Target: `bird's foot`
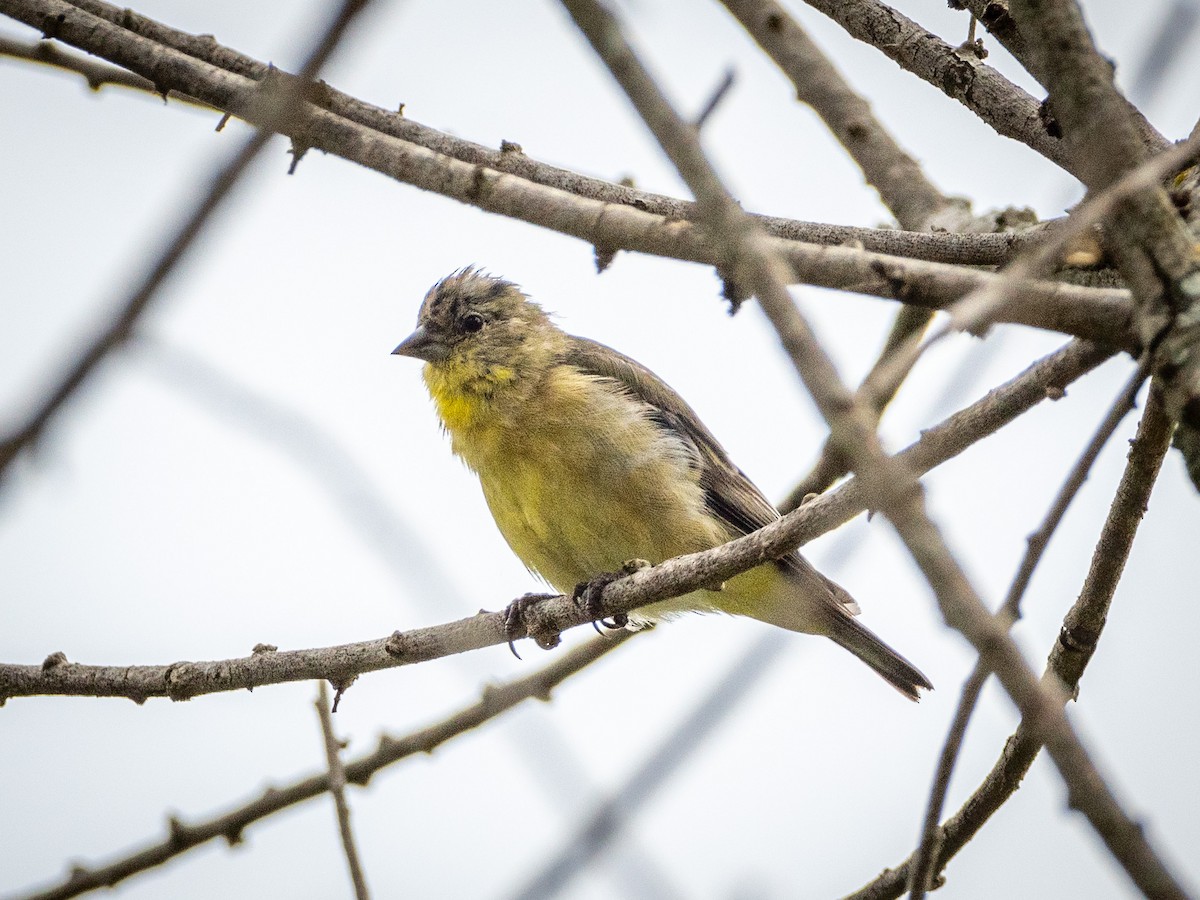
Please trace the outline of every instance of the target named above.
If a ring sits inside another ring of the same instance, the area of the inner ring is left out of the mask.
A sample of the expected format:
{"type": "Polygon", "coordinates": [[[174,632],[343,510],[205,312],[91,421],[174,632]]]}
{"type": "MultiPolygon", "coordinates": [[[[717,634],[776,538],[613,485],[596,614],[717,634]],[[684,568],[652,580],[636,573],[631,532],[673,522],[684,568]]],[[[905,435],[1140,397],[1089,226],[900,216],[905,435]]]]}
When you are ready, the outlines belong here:
{"type": "Polygon", "coordinates": [[[534,593],[527,593],[516,599],[505,608],[503,628],[510,650],[516,658],[521,659],[515,648],[515,640],[527,636],[531,638],[543,649],[551,649],[560,643],[559,631],[548,626],[542,618],[534,614],[535,607],[545,600],[560,596],[556,594],[534,593]]]}
{"type": "Polygon", "coordinates": [[[601,617],[601,600],[604,589],[610,584],[640,570],[652,566],[649,561],[642,559],[634,559],[624,562],[619,571],[599,574],[589,581],[577,584],[572,594],[572,600],[592,619],[592,623],[597,632],[602,633],[600,626],[612,630],[625,628],[630,622],[626,613],[618,613],[607,619],[601,617]]]}

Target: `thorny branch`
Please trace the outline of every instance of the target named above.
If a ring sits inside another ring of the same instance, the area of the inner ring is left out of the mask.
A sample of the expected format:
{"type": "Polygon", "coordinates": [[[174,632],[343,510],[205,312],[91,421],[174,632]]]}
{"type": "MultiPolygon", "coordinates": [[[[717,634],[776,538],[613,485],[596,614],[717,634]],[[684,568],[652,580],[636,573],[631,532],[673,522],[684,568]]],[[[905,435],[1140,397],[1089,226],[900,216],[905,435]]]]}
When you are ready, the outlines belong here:
{"type": "MultiPolygon", "coordinates": [[[[489,148],[428,127],[398,112],[374,106],[323,84],[320,106],[331,113],[366,130],[399,139],[447,157],[603,203],[629,207],[669,219],[688,221],[695,218],[693,203],[588,176],[540,162],[520,150],[489,148]]],[[[997,265],[1008,259],[1012,251],[1029,242],[1034,236],[1013,234],[934,234],[854,227],[758,215],[754,218],[773,236],[801,242],[828,245],[855,244],[879,253],[965,265],[997,265]]],[[[217,43],[212,37],[189,35],[127,9],[98,0],[75,0],[69,5],[167,50],[175,51],[214,68],[253,81],[261,81],[269,70],[268,65],[217,43]]],[[[33,20],[43,10],[19,4],[10,15],[37,27],[33,20]]],[[[101,48],[99,42],[93,39],[77,45],[93,54],[101,48]]],[[[322,146],[325,151],[345,156],[346,151],[322,146]]],[[[55,36],[73,43],[60,29],[55,36]]]]}
{"type": "MultiPolygon", "coordinates": [[[[490,210],[552,227],[605,247],[656,253],[713,264],[734,274],[758,295],[780,333],[831,422],[837,447],[854,448],[861,477],[745,541],[752,551],[731,544],[705,555],[677,560],[612,585],[604,594],[604,615],[683,591],[794,546],[801,536],[870,501],[888,513],[941,593],[946,618],[979,643],[999,640],[976,615],[955,605],[974,596],[927,522],[921,523],[919,497],[880,485],[889,464],[868,436],[869,411],[821,374],[822,356],[791,308],[781,284],[798,280],[861,291],[940,309],[968,291],[1008,294],[1015,279],[930,265],[921,266],[893,257],[836,246],[821,250],[794,243],[798,239],[828,243],[858,239],[864,246],[921,258],[990,264],[1006,261],[1021,241],[1007,236],[920,235],[864,229],[847,229],[759,217],[742,217],[773,235],[773,241],[750,237],[752,228],[722,206],[718,182],[697,190],[694,179],[704,173],[679,162],[698,199],[696,206],[548,167],[514,151],[492,151],[453,138],[342,95],[324,85],[301,107],[298,92],[286,93],[289,117],[263,108],[258,82],[266,80],[266,68],[205,38],[193,38],[95,0],[80,0],[75,5],[120,28],[110,33],[75,21],[71,5],[51,0],[0,0],[0,10],[28,22],[22,10],[48,23],[49,10],[58,10],[54,34],[117,62],[151,79],[129,85],[162,93],[200,86],[199,101],[230,111],[265,129],[254,139],[261,142],[273,127],[302,143],[321,146],[309,139],[322,133],[331,148],[348,135],[372,138],[358,162],[423,187],[437,175],[453,187],[441,191],[490,210]],[[789,269],[771,265],[772,257],[788,261],[789,269]],[[172,65],[160,65],[173,51],[172,65]],[[151,41],[141,46],[129,36],[151,41]]],[[[397,665],[489,643],[494,623],[484,615],[437,628],[397,634],[388,640],[293,654],[261,653],[244,660],[119,670],[72,665],[53,655],[43,667],[0,666],[0,698],[50,689],[54,692],[185,699],[196,694],[315,675],[295,675],[300,669],[346,684],[363,662],[397,665]]],[[[1128,328],[1133,309],[1125,292],[1080,289],[1074,293],[1040,283],[1022,285],[1031,293],[1030,311],[1011,313],[1009,319],[1104,340],[1134,352],[1160,334],[1146,324],[1146,315],[1160,312],[1162,283],[1177,289],[1196,264],[1187,255],[1183,231],[1172,228],[1161,193],[1155,201],[1142,198],[1128,205],[1124,218],[1144,230],[1137,235],[1144,257],[1166,259],[1151,276],[1137,253],[1119,260],[1139,300],[1142,319],[1136,336],[1128,328]]],[[[1080,804],[1135,880],[1149,895],[1178,896],[1182,892],[1109,796],[1096,771],[1085,766],[1072,780],[1064,769],[1064,759],[1087,763],[1064,718],[1048,709],[1044,692],[1021,692],[1024,674],[999,664],[1006,650],[980,645],[979,682],[995,667],[1026,717],[1002,760],[1006,782],[1022,764],[1027,768],[1044,738],[1068,782],[1073,803],[1080,804]]],[[[1070,687],[1088,661],[1169,437],[1171,423],[1153,394],[1131,457],[1084,590],[1069,616],[1049,666],[1070,687]]],[[[882,4],[867,0],[835,5],[848,30],[886,28],[904,36],[902,65],[936,74],[947,93],[970,104],[981,97],[984,119],[1001,106],[993,100],[1003,98],[1026,119],[991,121],[998,131],[1022,138],[1058,163],[1075,165],[1093,188],[1112,182],[1120,171],[1095,172],[1085,154],[1072,150],[1067,159],[1054,134],[1047,143],[1044,119],[1030,120],[1025,96],[986,67],[966,60],[882,4]]],[[[1059,24],[1052,16],[1071,12],[1073,3],[1014,0],[1021,16],[1046,7],[1046,33],[1033,35],[1032,47],[1014,28],[1010,37],[1019,43],[1018,57],[1049,85],[1064,110],[1070,139],[1077,140],[1073,107],[1082,92],[1069,82],[1098,58],[1088,42],[1076,43],[1083,56],[1055,69],[1040,56],[1059,24]]],[[[0,472],[20,448],[36,438],[50,416],[101,357],[125,338],[133,318],[121,319],[86,357],[75,383],[65,382],[46,408],[0,447],[0,472]]],[[[1110,160],[1134,159],[1147,146],[1157,149],[1164,142],[1120,96],[1101,105],[1110,119],[1090,124],[1101,133],[1111,126],[1120,137],[1110,160]],[[1141,147],[1125,141],[1130,121],[1141,147]]],[[[937,872],[1009,794],[995,787],[995,803],[970,827],[953,818],[939,831],[937,872]],[[961,827],[961,842],[955,847],[955,827],[961,827]]],[[[580,617],[560,598],[547,604],[534,622],[535,637],[548,639],[580,617]]],[[[42,46],[23,55],[82,73],[91,83],[103,67],[42,46]]],[[[1078,342],[1056,356],[1057,363],[1072,355],[1081,372],[1099,363],[1106,353],[1078,342]]],[[[925,439],[896,458],[920,472],[919,458],[934,451],[925,439]]],[[[679,153],[682,145],[660,136],[667,151],[679,153]]],[[[963,427],[953,440],[970,442],[972,432],[963,427]]],[[[564,1],[574,10],[587,10],[589,3],[564,1]]],[[[757,4],[726,0],[726,6],[750,8],[757,4]]],[[[127,308],[135,318],[140,310],[136,296],[127,308]]],[[[878,31],[869,38],[880,47],[887,43],[878,31]]],[[[896,212],[903,225],[913,214],[896,212]]],[[[1038,384],[1027,377],[1022,390],[1038,384]]]]}
{"type": "Polygon", "coordinates": [[[328,689],[325,681],[320,681],[315,706],[320,722],[328,770],[329,791],[334,800],[341,842],[346,859],[356,900],[368,900],[369,894],[352,830],[349,805],[346,795],[347,775],[341,756],[343,745],[334,734],[328,689]]]}
{"type": "MultiPolygon", "coordinates": [[[[346,762],[343,767],[347,783],[365,787],[376,772],[416,754],[429,754],[448,741],[466,733],[527,700],[536,699],[548,702],[555,687],[639,633],[622,632],[594,638],[568,651],[553,662],[530,675],[502,684],[485,687],[479,700],[434,725],[400,737],[381,735],[376,750],[346,762]]],[[[258,799],[236,806],[219,815],[190,824],[171,817],[167,838],[95,868],[77,867],[58,885],[30,894],[25,900],[62,900],[104,887],[111,887],[136,874],[158,866],[204,843],[222,838],[231,846],[241,843],[247,827],[299,803],[318,797],[332,789],[330,771],[322,771],[279,787],[268,788],[258,799]]]]}
{"type": "MultiPolygon", "coordinates": [[[[1028,538],[1026,552],[998,613],[1009,627],[1020,618],[1020,604],[1051,538],[1064,517],[1069,506],[1087,478],[1091,468],[1125,416],[1134,408],[1137,394],[1148,376],[1144,360],[1114,403],[1066,479],[1039,528],[1028,538]]],[[[935,885],[934,863],[939,824],[946,794],[969,722],[985,682],[991,673],[978,662],[963,687],[958,705],[937,768],[926,811],[921,841],[915,855],[909,884],[912,900],[920,900],[935,885]]]]}
{"type": "Polygon", "coordinates": [[[934,592],[946,623],[966,637],[993,671],[1030,726],[1041,737],[1067,787],[1071,803],[1084,814],[1131,879],[1147,894],[1183,898],[1184,892],[1137,823],[1125,811],[1099,773],[1051,689],[1042,687],[1003,625],[990,614],[926,513],[920,486],[912,472],[884,453],[874,429],[874,416],[867,405],[857,400],[842,384],[833,365],[785,289],[787,268],[725,189],[702,151],[696,133],[680,119],[624,38],[613,15],[594,0],[562,0],[565,7],[626,94],[697,199],[703,220],[712,234],[721,237],[725,256],[724,269],[746,292],[757,297],[838,444],[850,455],[856,472],[900,536],[934,592]]]}
{"type": "MultiPolygon", "coordinates": [[[[154,696],[182,700],[210,693],[321,678],[342,685],[357,675],[505,643],[504,615],[496,611],[435,627],[398,632],[390,638],[314,650],[256,652],[245,658],[208,662],[182,662],[157,666],[93,666],[68,662],[62,653],[51,654],[41,666],[0,664],[0,700],[20,696],[49,695],[124,697],[140,702],[154,696]]],[[[838,488],[808,503],[766,528],[713,550],[663,563],[612,583],[602,592],[600,613],[606,617],[731,576],[735,572],[791,551],[802,543],[836,527],[868,508],[869,498],[858,479],[852,478],[838,488]]],[[[967,408],[922,433],[921,439],[896,456],[915,474],[927,472],[998,430],[1047,398],[1060,397],[1067,386],[1108,358],[1111,352],[1078,340],[1050,355],[967,408]]],[[[532,608],[528,620],[542,636],[590,621],[568,598],[561,597],[532,608]]]]}
{"type": "MultiPolygon", "coordinates": [[[[159,289],[229,195],[246,170],[276,130],[285,128],[303,104],[303,91],[331,55],[353,19],[366,4],[367,0],[344,0],[317,44],[306,57],[298,78],[291,82],[265,82],[253,101],[262,125],[233,158],[218,170],[184,222],[172,236],[142,281],[123,304],[115,318],[80,352],[64,377],[21,426],[0,443],[0,475],[4,472],[20,450],[36,441],[51,419],[82,384],[90,377],[107,355],[129,337],[136,322],[156,297],[159,289]]],[[[171,88],[155,81],[164,94],[171,88]]],[[[42,21],[48,28],[50,20],[48,15],[42,21]]]]}
{"type": "MultiPolygon", "coordinates": [[[[1061,684],[1063,702],[1077,693],[1081,676],[1095,651],[1118,583],[1170,441],[1173,425],[1164,411],[1161,399],[1152,389],[1129,454],[1128,461],[1093,555],[1091,565],[1077,600],[1066,615],[1058,639],[1049,653],[1044,679],[1061,684]]],[[[1006,743],[1000,758],[974,793],[940,829],[933,843],[938,848],[934,871],[941,871],[1017,789],[1043,745],[1024,720],[1006,743]]],[[[844,900],[891,900],[903,894],[911,877],[915,854],[889,870],[844,900]]],[[[1172,896],[1169,891],[1144,891],[1149,896],[1172,896]]],[[[1187,896],[1181,891],[1174,896],[1187,896]]]]}

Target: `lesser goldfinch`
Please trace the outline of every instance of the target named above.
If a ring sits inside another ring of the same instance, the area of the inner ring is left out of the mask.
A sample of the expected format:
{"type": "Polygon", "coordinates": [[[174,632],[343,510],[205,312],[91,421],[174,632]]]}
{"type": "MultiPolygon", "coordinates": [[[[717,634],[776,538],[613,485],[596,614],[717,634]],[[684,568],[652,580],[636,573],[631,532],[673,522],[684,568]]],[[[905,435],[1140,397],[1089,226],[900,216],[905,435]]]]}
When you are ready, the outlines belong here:
{"type": "MultiPolygon", "coordinates": [[[[424,360],[423,376],[455,453],[476,473],[497,526],[516,555],[534,573],[563,593],[637,559],[653,562],[708,549],[762,527],[780,517],[776,509],[737,466],[687,403],[647,368],[599,342],[566,334],[515,284],[467,267],[437,282],[424,297],[416,330],[392,352],[424,360]]],[[[914,666],[853,618],[860,608],[847,591],[815,570],[798,552],[738,575],[714,590],[700,590],[635,611],[644,622],[682,611],[717,611],[748,616],[792,631],[824,635],[850,651],[913,701],[931,682],[914,666]]]]}

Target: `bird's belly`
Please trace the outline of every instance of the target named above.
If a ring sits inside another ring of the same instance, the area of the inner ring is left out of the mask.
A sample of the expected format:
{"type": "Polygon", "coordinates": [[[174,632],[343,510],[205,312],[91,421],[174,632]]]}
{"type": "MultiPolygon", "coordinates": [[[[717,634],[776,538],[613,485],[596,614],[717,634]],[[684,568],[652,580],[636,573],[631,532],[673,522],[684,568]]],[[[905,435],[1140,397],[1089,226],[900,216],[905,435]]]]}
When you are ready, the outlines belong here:
{"type": "Polygon", "coordinates": [[[721,542],[719,527],[707,513],[698,479],[683,459],[668,452],[656,452],[649,439],[639,448],[641,435],[599,430],[586,434],[569,430],[541,434],[534,446],[508,446],[501,462],[495,460],[478,470],[485,497],[502,534],[518,557],[531,569],[563,593],[601,573],[614,571],[631,559],[645,559],[655,563],[679,554],[705,549],[721,542]]]}

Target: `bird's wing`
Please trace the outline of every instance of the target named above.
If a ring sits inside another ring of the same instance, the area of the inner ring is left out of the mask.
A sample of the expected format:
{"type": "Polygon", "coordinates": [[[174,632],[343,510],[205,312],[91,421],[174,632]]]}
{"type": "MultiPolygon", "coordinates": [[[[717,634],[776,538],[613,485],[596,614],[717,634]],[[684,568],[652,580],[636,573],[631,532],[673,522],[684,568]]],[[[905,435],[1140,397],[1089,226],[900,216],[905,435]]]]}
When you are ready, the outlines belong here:
{"type": "Polygon", "coordinates": [[[778,519],[779,513],[750,480],[731,460],[724,449],[691,408],[677,393],[643,365],[598,342],[572,336],[562,361],[590,374],[614,380],[650,408],[649,416],[659,426],[670,431],[693,450],[693,458],[698,461],[700,483],[705,493],[705,502],[710,513],[723,522],[734,536],[750,533],[778,519]]]}
{"type": "MultiPolygon", "coordinates": [[[[731,537],[747,534],[778,520],[780,513],[753,483],[732,461],[722,446],[682,397],[645,366],[601,343],[570,335],[562,361],[590,374],[616,381],[632,395],[647,405],[651,420],[674,435],[690,448],[699,469],[699,478],[708,511],[727,526],[731,537]]],[[[825,587],[832,602],[851,615],[860,613],[859,605],[848,592],[815,570],[797,551],[775,562],[783,571],[806,582],[816,581],[825,587]]]]}

